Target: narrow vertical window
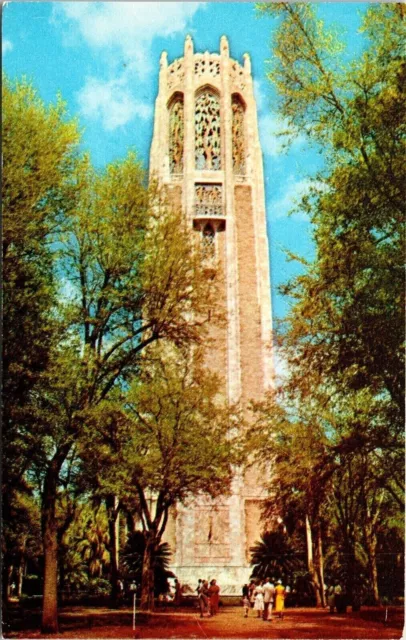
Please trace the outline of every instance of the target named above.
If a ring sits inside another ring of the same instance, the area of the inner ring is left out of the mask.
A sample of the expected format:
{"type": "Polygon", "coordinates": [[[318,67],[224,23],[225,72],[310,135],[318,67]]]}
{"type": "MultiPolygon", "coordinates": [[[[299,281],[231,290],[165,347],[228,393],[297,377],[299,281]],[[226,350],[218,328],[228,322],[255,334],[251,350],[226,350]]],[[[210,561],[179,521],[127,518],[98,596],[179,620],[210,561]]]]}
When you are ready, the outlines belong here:
{"type": "Polygon", "coordinates": [[[183,173],[184,138],[184,109],[183,98],[181,95],[177,95],[169,107],[169,125],[170,129],[169,134],[169,154],[170,170],[171,174],[179,174],[183,173]]]}
{"type": "Polygon", "coordinates": [[[208,89],[200,93],[196,99],[195,108],[195,157],[196,169],[201,170],[217,170],[221,169],[221,148],[220,125],[220,106],[218,96],[212,91],[208,89]]]}
{"type": "Polygon", "coordinates": [[[240,98],[236,93],[232,97],[232,141],[233,163],[233,170],[235,174],[241,175],[245,175],[245,146],[244,123],[244,107],[240,98]]]}
{"type": "Polygon", "coordinates": [[[207,223],[203,229],[202,238],[202,242],[203,254],[204,258],[209,259],[214,257],[215,253],[215,232],[211,224],[207,223]]]}

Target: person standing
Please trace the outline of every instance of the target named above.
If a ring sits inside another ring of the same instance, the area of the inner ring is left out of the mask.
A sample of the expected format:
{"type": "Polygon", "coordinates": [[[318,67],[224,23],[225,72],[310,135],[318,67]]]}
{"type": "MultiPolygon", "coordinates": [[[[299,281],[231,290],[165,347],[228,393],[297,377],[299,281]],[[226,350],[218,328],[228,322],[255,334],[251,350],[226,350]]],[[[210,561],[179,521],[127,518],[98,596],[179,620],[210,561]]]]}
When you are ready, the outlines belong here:
{"type": "Polygon", "coordinates": [[[180,583],[176,577],[175,580],[175,590],[174,603],[177,607],[181,605],[182,593],[182,588],[180,583]]]}
{"type": "Polygon", "coordinates": [[[209,591],[210,607],[210,613],[212,617],[218,613],[219,605],[219,597],[220,589],[216,582],[214,578],[210,583],[209,591]]]}
{"type": "Polygon", "coordinates": [[[209,598],[208,581],[201,581],[198,594],[199,603],[200,611],[200,617],[204,617],[204,613],[208,613],[209,598]]]}
{"type": "Polygon", "coordinates": [[[250,608],[250,601],[248,597],[248,593],[247,595],[243,595],[243,599],[242,602],[244,610],[244,617],[248,617],[248,612],[250,608]]]}
{"type": "Polygon", "coordinates": [[[255,598],[254,594],[256,586],[256,584],[254,580],[251,580],[251,581],[248,588],[249,595],[248,596],[252,607],[254,606],[254,602],[255,598]]]}
{"type": "Polygon", "coordinates": [[[257,616],[259,619],[263,615],[264,607],[264,591],[262,585],[259,583],[256,587],[254,591],[254,610],[257,611],[257,616]]]}
{"type": "Polygon", "coordinates": [[[265,583],[263,586],[264,596],[264,604],[263,621],[272,621],[272,611],[274,598],[275,588],[269,577],[267,577],[265,583]]]}
{"type": "Polygon", "coordinates": [[[327,603],[329,607],[329,611],[332,615],[333,614],[335,609],[335,598],[334,585],[332,584],[328,587],[327,592],[327,603]]]}
{"type": "Polygon", "coordinates": [[[275,611],[274,609],[275,614],[279,614],[279,618],[283,619],[284,613],[284,605],[285,593],[285,589],[282,584],[282,580],[278,580],[277,585],[275,588],[275,611]]]}

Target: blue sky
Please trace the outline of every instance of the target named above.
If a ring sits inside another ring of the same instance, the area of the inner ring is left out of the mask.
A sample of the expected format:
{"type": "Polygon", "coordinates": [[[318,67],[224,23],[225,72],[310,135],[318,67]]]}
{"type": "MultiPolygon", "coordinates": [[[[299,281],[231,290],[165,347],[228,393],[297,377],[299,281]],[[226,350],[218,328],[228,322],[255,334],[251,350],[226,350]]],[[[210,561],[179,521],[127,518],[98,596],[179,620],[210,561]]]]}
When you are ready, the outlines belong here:
{"type": "MultiPolygon", "coordinates": [[[[224,33],[228,36],[231,56],[242,62],[242,54],[250,53],[255,84],[265,173],[268,231],[271,253],[272,299],[274,317],[284,317],[289,303],[278,293],[277,286],[299,271],[299,265],[286,260],[285,249],[308,258],[312,256],[311,227],[303,214],[287,215],[297,198],[308,188],[310,176],[322,166],[322,157],[300,137],[286,154],[282,152],[280,139],[276,135],[280,125],[275,109],[275,93],[266,78],[266,62],[271,56],[272,33],[277,21],[269,17],[257,17],[253,3],[191,2],[8,2],[3,11],[3,69],[12,77],[25,76],[30,79],[46,102],[54,101],[58,91],[62,93],[70,114],[78,117],[83,133],[83,147],[89,150],[94,164],[100,168],[111,161],[125,156],[129,148],[134,148],[147,167],[152,131],[154,102],[156,97],[160,52],[166,50],[170,61],[183,55],[184,36],[189,32],[194,39],[195,51],[218,51],[220,38],[224,33]]],[[[341,36],[347,44],[346,57],[355,58],[363,46],[362,36],[358,32],[360,16],[367,5],[351,3],[317,3],[319,15],[328,25],[333,23],[339,27],[341,36]]]]}

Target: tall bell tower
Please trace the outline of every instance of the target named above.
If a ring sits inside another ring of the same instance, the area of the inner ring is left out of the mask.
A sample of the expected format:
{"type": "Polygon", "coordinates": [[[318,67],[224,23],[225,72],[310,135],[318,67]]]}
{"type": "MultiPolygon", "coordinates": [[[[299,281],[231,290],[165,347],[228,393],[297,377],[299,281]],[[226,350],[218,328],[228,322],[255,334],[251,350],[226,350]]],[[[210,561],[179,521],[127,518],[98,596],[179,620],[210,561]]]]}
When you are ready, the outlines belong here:
{"type": "MultiPolygon", "coordinates": [[[[240,402],[244,408],[251,400],[259,400],[272,385],[273,371],[271,336],[272,330],[268,241],[267,237],[262,156],[258,132],[257,114],[249,54],[244,54],[244,65],[230,58],[227,38],[223,36],[220,42],[220,53],[195,53],[191,36],[186,36],[183,57],[168,64],[166,51],[162,53],[160,61],[159,88],[155,109],[154,131],[150,159],[150,174],[165,188],[172,205],[180,207],[202,246],[204,259],[214,259],[218,263],[222,279],[217,302],[227,319],[226,325],[210,327],[212,343],[206,364],[224,380],[224,393],[231,403],[240,402]]],[[[250,575],[249,548],[259,539],[262,529],[260,517],[264,494],[259,475],[254,471],[235,474],[230,495],[215,501],[201,497],[187,505],[177,505],[168,524],[165,538],[173,550],[172,569],[182,583],[194,589],[198,578],[216,578],[223,594],[240,595],[241,587],[250,575]]]]}

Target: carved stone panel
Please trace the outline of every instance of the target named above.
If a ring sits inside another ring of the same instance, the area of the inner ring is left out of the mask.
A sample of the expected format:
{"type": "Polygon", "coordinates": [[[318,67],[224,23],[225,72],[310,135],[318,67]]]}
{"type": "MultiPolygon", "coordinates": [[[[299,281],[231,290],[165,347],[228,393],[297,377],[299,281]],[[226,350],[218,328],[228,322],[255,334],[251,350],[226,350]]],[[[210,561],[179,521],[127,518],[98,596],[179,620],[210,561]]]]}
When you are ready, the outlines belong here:
{"type": "Polygon", "coordinates": [[[210,90],[206,90],[199,94],[196,100],[195,109],[195,157],[196,169],[201,170],[221,170],[220,105],[218,96],[210,90]]]}
{"type": "Polygon", "coordinates": [[[200,76],[207,74],[213,77],[220,76],[220,63],[219,58],[215,58],[206,56],[199,56],[195,55],[195,75],[200,76]]]}
{"type": "Polygon", "coordinates": [[[233,164],[233,170],[236,175],[245,175],[245,146],[244,123],[244,107],[238,95],[232,95],[232,142],[233,164]]]}
{"type": "Polygon", "coordinates": [[[195,216],[218,216],[223,215],[222,192],[222,186],[217,184],[209,184],[195,183],[195,216]]]}
{"type": "Polygon", "coordinates": [[[170,107],[169,122],[169,149],[170,171],[173,174],[178,174],[183,173],[184,138],[184,110],[183,97],[180,95],[175,98],[170,107]]]}
{"type": "Polygon", "coordinates": [[[183,58],[174,61],[168,68],[168,89],[172,88],[179,84],[182,84],[184,80],[184,71],[183,58]]]}

